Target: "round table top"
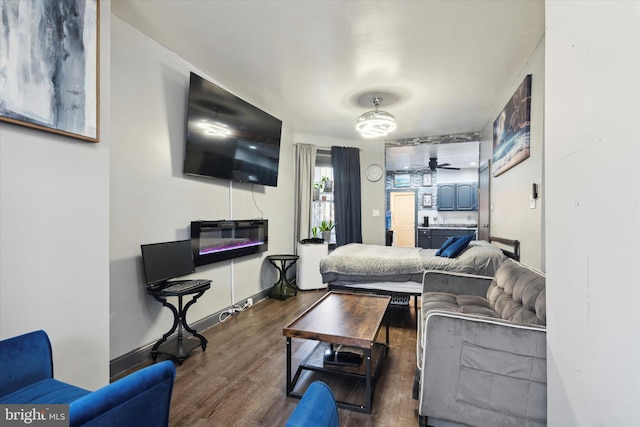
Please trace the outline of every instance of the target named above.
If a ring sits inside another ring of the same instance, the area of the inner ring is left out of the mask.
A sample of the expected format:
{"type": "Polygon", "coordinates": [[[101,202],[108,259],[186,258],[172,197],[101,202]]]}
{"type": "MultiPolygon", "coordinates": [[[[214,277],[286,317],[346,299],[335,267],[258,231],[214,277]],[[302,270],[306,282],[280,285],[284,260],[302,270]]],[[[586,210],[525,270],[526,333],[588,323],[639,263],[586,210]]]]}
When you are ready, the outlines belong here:
{"type": "Polygon", "coordinates": [[[298,255],[284,254],[282,255],[268,255],[266,258],[269,260],[293,261],[294,261],[300,258],[299,257],[298,255]]]}
{"type": "Polygon", "coordinates": [[[210,289],[211,285],[209,282],[200,286],[186,290],[180,291],[163,290],[162,288],[155,289],[152,287],[147,287],[147,293],[151,295],[166,296],[178,296],[194,294],[203,291],[210,289]]]}

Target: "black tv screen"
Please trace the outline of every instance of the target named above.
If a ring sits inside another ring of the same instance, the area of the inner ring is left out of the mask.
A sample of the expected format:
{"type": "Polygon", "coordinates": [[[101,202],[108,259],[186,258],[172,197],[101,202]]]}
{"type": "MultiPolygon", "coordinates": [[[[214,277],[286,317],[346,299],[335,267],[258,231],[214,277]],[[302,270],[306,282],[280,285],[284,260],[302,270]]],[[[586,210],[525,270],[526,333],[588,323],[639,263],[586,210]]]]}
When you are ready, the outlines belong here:
{"type": "Polygon", "coordinates": [[[191,175],[227,179],[237,182],[253,183],[269,186],[277,186],[282,121],[246,102],[211,82],[191,72],[189,85],[184,174],[191,175]]]}
{"type": "Polygon", "coordinates": [[[146,279],[147,285],[153,285],[162,283],[174,278],[187,275],[195,272],[195,266],[191,244],[191,240],[175,241],[141,245],[143,267],[146,279]]]}

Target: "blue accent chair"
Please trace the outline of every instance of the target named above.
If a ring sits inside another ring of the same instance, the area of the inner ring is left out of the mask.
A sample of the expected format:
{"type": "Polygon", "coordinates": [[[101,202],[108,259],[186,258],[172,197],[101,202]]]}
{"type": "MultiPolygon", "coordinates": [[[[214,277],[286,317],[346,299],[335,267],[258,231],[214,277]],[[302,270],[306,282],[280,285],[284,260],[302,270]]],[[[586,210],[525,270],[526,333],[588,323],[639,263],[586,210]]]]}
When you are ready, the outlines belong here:
{"type": "Polygon", "coordinates": [[[336,401],[332,391],[326,384],[320,381],[314,381],[308,388],[303,395],[301,400],[289,418],[285,427],[339,427],[339,419],[336,401]]]}
{"type": "Polygon", "coordinates": [[[176,372],[174,364],[170,361],[164,361],[144,368],[93,392],[54,379],[51,345],[47,333],[41,330],[0,341],[0,404],[68,404],[70,426],[168,426],[171,396],[176,372]]]}

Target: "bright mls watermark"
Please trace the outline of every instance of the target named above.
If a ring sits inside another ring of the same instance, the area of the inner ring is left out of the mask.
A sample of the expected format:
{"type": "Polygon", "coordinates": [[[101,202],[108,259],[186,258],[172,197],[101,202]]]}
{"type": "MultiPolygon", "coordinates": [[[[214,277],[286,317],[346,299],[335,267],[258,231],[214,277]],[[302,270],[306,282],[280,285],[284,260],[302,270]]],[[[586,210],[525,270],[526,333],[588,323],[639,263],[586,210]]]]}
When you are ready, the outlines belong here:
{"type": "Polygon", "coordinates": [[[69,405],[65,404],[0,404],[0,427],[22,426],[24,425],[46,427],[69,427],[69,405]]]}

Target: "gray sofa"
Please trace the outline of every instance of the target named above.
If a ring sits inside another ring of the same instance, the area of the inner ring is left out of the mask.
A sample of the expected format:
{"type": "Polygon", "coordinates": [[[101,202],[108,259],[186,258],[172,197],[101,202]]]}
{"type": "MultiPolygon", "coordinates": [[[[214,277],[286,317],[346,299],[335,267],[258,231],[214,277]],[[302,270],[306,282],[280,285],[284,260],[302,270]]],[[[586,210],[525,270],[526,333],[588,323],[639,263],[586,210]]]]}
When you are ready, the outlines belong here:
{"type": "Polygon", "coordinates": [[[422,301],[418,324],[416,385],[414,393],[419,400],[420,425],[437,426],[546,426],[546,319],[545,278],[543,274],[515,261],[508,259],[500,265],[493,278],[455,273],[429,271],[424,273],[422,301]]]}

